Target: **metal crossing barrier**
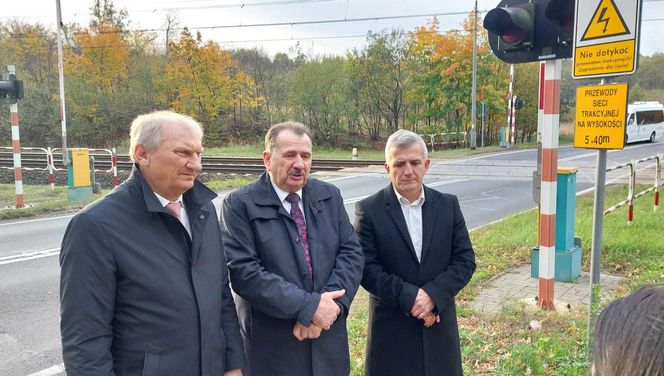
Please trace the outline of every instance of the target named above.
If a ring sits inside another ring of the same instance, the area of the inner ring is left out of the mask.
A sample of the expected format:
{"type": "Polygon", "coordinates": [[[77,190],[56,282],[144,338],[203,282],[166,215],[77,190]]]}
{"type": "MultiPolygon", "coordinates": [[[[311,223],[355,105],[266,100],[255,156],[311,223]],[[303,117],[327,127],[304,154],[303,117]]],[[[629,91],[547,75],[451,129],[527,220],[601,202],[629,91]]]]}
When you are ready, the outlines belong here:
{"type": "MultiPolygon", "coordinates": [[[[29,167],[21,166],[21,170],[32,171],[43,171],[48,170],[49,174],[49,181],[52,189],[54,189],[55,181],[55,171],[61,171],[66,170],[66,167],[62,168],[56,167],[54,155],[61,152],[62,148],[20,147],[20,151],[40,152],[40,151],[44,153],[44,167],[29,167]]],[[[111,149],[101,149],[89,148],[88,150],[92,156],[96,151],[97,155],[109,153],[111,160],[111,166],[108,170],[100,169],[95,169],[95,172],[113,173],[113,185],[114,187],[118,185],[117,153],[115,148],[111,149]]],[[[7,150],[12,151],[13,147],[0,147],[1,150],[7,150]]],[[[0,168],[13,170],[13,167],[0,166],[0,168]]]]}
{"type": "MultiPolygon", "coordinates": [[[[51,189],[54,190],[54,180],[52,159],[52,152],[51,148],[29,147],[20,147],[19,149],[22,151],[40,151],[44,152],[45,156],[45,167],[24,167],[19,164],[20,168],[27,171],[35,171],[33,170],[42,171],[49,170],[49,180],[51,185],[51,189]]],[[[0,149],[13,151],[13,147],[0,147],[0,149]]],[[[14,167],[8,167],[0,166],[0,168],[9,169],[14,170],[14,167]]]]}
{"type": "Polygon", "coordinates": [[[630,170],[630,179],[628,185],[628,194],[626,199],[604,210],[603,214],[606,215],[625,205],[628,205],[628,225],[631,225],[633,221],[633,208],[634,200],[651,192],[654,192],[654,211],[658,210],[659,202],[659,190],[661,183],[662,155],[656,155],[614,166],[605,170],[608,172],[628,167],[630,170]],[[636,175],[638,164],[651,160],[655,160],[655,181],[653,186],[640,192],[635,192],[636,188],[636,175]]]}

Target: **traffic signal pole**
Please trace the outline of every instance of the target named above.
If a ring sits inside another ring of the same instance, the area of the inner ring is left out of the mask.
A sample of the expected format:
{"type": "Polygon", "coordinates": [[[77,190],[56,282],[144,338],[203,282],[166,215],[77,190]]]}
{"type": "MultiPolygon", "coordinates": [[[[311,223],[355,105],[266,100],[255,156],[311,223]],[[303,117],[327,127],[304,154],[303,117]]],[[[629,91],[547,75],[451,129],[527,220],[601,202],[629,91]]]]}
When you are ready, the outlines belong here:
{"type": "MultiPolygon", "coordinates": [[[[24,206],[23,188],[22,181],[22,172],[21,159],[20,146],[19,123],[19,116],[17,103],[12,103],[10,106],[10,114],[11,126],[12,142],[14,165],[15,182],[16,202],[16,208],[23,208],[24,206]]],[[[15,75],[15,67],[12,65],[8,65],[7,68],[10,75],[15,75]]]]}
{"type": "Polygon", "coordinates": [[[541,128],[542,132],[542,149],[541,156],[542,166],[541,181],[539,231],[539,257],[538,306],[544,309],[554,309],[555,250],[557,178],[560,100],[560,88],[562,64],[562,60],[549,60],[544,63],[544,70],[541,94],[542,95],[543,111],[541,128]]]}
{"type": "MultiPolygon", "coordinates": [[[[541,133],[541,151],[538,163],[541,159],[541,179],[539,227],[538,233],[539,237],[539,291],[537,305],[544,309],[554,309],[555,248],[558,142],[559,133],[560,89],[562,59],[572,57],[572,34],[574,22],[574,0],[501,0],[497,7],[488,12],[484,19],[484,26],[488,33],[489,44],[496,57],[509,64],[516,64],[540,61],[544,61],[540,78],[540,100],[541,118],[538,112],[538,129],[541,133]]],[[[514,112],[516,105],[512,95],[510,99],[510,106],[514,112]]],[[[512,130],[512,136],[516,137],[512,130]]]]}

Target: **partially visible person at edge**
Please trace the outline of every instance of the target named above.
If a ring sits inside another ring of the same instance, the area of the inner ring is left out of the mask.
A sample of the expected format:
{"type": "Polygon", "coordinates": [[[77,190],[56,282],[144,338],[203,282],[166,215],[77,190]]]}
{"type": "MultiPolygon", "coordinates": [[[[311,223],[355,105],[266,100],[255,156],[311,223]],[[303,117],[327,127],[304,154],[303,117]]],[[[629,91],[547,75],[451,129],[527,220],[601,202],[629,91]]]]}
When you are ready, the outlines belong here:
{"type": "Polygon", "coordinates": [[[624,297],[618,299],[607,305],[600,314],[596,322],[594,340],[592,374],[598,376],[617,376],[621,375],[642,376],[664,376],[664,286],[646,286],[624,297]]]}
{"type": "Polygon", "coordinates": [[[370,294],[368,335],[366,355],[366,376],[419,376],[462,375],[461,355],[454,296],[470,281],[476,267],[474,253],[464,219],[456,196],[436,191],[423,185],[423,179],[430,166],[426,145],[416,133],[400,129],[388,138],[385,148],[385,169],[392,181],[387,187],[356,204],[356,231],[365,255],[365,264],[362,285],[370,294]]]}
{"type": "Polygon", "coordinates": [[[332,185],[309,177],[312,160],[312,143],[310,130],[302,124],[287,122],[274,125],[266,133],[263,160],[267,171],[256,182],[233,192],[224,200],[222,212],[225,245],[232,286],[238,296],[236,300],[246,352],[247,364],[244,373],[250,376],[306,376],[349,375],[350,366],[346,319],[362,275],[363,255],[345,210],[343,200],[338,189],[332,185]]]}
{"type": "Polygon", "coordinates": [[[70,222],[63,239],[60,258],[61,272],[61,334],[65,369],[68,376],[135,375],[163,375],[240,376],[244,360],[241,337],[235,307],[229,287],[219,225],[212,201],[216,194],[195,179],[202,168],[201,161],[203,131],[199,123],[189,117],[168,111],[159,111],[137,117],[131,125],[129,153],[134,166],[131,176],[111,193],[80,211],[70,222]]]}

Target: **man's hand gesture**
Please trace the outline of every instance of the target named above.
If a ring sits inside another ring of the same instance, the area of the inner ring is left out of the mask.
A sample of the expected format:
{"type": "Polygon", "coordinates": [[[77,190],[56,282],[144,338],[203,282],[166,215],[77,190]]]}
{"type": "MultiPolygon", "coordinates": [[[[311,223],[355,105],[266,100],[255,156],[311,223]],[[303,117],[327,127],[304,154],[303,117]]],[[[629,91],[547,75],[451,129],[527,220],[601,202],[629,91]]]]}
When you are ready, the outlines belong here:
{"type": "Polygon", "coordinates": [[[313,324],[325,330],[329,330],[341,311],[338,305],[336,304],[335,299],[339,299],[345,295],[345,289],[333,291],[322,293],[319,304],[315,312],[312,320],[313,324]]]}
{"type": "Polygon", "coordinates": [[[424,319],[426,315],[430,314],[434,310],[435,306],[434,302],[430,297],[423,289],[419,289],[413,306],[411,310],[411,315],[419,319],[424,319]]]}

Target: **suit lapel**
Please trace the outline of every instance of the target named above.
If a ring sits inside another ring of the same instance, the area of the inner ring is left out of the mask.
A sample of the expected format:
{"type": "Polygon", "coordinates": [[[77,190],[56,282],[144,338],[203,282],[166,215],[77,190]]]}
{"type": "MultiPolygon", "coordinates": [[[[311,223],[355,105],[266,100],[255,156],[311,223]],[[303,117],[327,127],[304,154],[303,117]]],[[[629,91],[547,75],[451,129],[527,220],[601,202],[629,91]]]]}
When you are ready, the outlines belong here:
{"type": "Polygon", "coordinates": [[[432,190],[424,186],[425,194],[425,201],[422,210],[423,241],[422,246],[421,260],[424,261],[428,250],[430,246],[435,223],[436,215],[438,211],[438,207],[432,190]]]}
{"type": "MultiPolygon", "coordinates": [[[[260,193],[254,196],[254,201],[257,206],[263,206],[272,207],[278,212],[280,221],[282,221],[291,239],[299,238],[297,227],[294,220],[284,207],[272,185],[269,175],[266,171],[259,179],[260,193]]],[[[314,277],[316,273],[312,244],[314,244],[312,237],[315,233],[315,222],[311,223],[314,217],[308,209],[310,199],[306,185],[303,191],[303,205],[305,209],[305,218],[310,247],[310,254],[312,258],[312,263],[314,267],[314,277]]],[[[290,249],[293,253],[298,269],[298,275],[303,276],[308,273],[308,268],[305,258],[303,249],[301,244],[291,240],[290,249]]],[[[300,277],[304,287],[310,292],[312,283],[310,278],[300,277]]]]}
{"type": "Polygon", "coordinates": [[[189,222],[192,234],[191,239],[192,244],[191,248],[192,258],[192,263],[194,266],[197,262],[200,255],[200,248],[202,244],[203,231],[205,228],[211,214],[206,210],[201,209],[197,212],[194,210],[188,212],[189,222]]]}
{"type": "Polygon", "coordinates": [[[407,226],[400,203],[399,203],[393,188],[391,184],[383,190],[384,192],[387,210],[391,218],[401,235],[403,240],[415,261],[418,262],[417,258],[407,226]]]}

